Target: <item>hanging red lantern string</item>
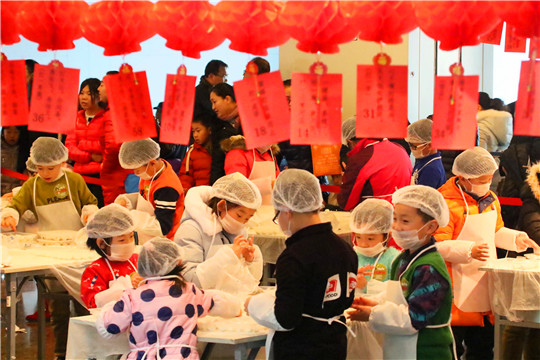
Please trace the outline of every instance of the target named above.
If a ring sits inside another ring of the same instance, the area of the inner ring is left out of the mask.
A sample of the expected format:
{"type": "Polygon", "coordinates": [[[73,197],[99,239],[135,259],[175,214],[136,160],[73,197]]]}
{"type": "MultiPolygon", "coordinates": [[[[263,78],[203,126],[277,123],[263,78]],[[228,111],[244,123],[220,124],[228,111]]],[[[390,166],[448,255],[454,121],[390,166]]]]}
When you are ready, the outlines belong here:
{"type": "Polygon", "coordinates": [[[498,16],[504,21],[515,29],[515,34],[522,37],[527,38],[540,37],[540,2],[536,1],[497,1],[493,3],[493,7],[498,16]]]}
{"type": "Polygon", "coordinates": [[[463,46],[472,46],[480,44],[480,37],[485,34],[490,32],[499,23],[500,19],[496,15],[491,2],[485,1],[418,1],[413,4],[420,29],[431,38],[440,42],[440,49],[448,51],[456,49],[463,46]]]}
{"type": "Polygon", "coordinates": [[[231,41],[230,49],[251,54],[264,56],[268,54],[267,49],[282,44],[290,37],[279,24],[279,19],[283,9],[283,4],[279,1],[221,1],[216,6],[214,10],[214,22],[219,31],[231,41]]]}
{"type": "MultiPolygon", "coordinates": [[[[83,1],[24,1],[20,6],[17,16],[17,20],[20,32],[24,37],[33,42],[38,43],[38,51],[74,49],[75,45],[73,41],[81,37],[80,21],[83,14],[87,12],[89,5],[83,1]]],[[[3,1],[2,7],[6,6],[3,1]]]]}
{"type": "Polygon", "coordinates": [[[16,43],[20,41],[18,23],[16,17],[20,7],[22,3],[17,1],[1,1],[1,22],[0,26],[1,30],[1,35],[0,44],[5,45],[10,45],[16,43]]]}
{"type": "Polygon", "coordinates": [[[200,52],[215,48],[223,42],[225,38],[216,28],[214,24],[213,7],[208,1],[158,1],[155,5],[154,12],[156,19],[157,33],[168,41],[164,45],[171,49],[181,51],[183,56],[200,59],[200,52]]]}
{"type": "Polygon", "coordinates": [[[335,53],[339,52],[338,44],[345,43],[353,40],[356,36],[358,32],[358,26],[352,19],[351,8],[351,4],[343,6],[346,1],[287,1],[281,17],[280,22],[290,35],[294,39],[298,40],[297,48],[302,51],[312,53],[322,52],[323,53],[335,53]]]}
{"type": "Polygon", "coordinates": [[[156,32],[153,10],[154,4],[149,1],[101,1],[91,5],[87,12],[83,15],[81,26],[84,37],[90,42],[104,48],[104,55],[108,56],[121,55],[137,52],[141,50],[140,43],[154,36],[156,32]]]}
{"type": "Polygon", "coordinates": [[[359,32],[358,37],[362,40],[388,44],[398,44],[402,42],[402,35],[406,34],[415,29],[418,25],[413,6],[411,1],[344,1],[341,6],[352,7],[351,11],[353,14],[354,21],[359,25],[359,32]]]}

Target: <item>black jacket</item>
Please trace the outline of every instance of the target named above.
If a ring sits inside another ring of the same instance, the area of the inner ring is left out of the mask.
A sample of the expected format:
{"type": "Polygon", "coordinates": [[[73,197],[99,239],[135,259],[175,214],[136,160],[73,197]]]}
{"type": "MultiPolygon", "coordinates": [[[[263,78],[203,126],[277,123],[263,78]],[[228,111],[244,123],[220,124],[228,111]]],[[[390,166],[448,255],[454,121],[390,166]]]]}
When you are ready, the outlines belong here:
{"type": "Polygon", "coordinates": [[[212,147],[212,158],[210,180],[210,185],[212,185],[216,180],[225,175],[224,167],[225,157],[225,153],[221,147],[221,142],[235,135],[243,135],[241,128],[239,129],[234,128],[229,122],[217,119],[213,122],[211,135],[212,147]]]}
{"type": "Polygon", "coordinates": [[[203,117],[207,117],[214,120],[218,119],[216,114],[212,108],[212,104],[210,98],[211,90],[213,86],[206,80],[204,76],[201,76],[199,85],[196,86],[195,94],[194,109],[193,117],[195,118],[200,116],[203,117]]]}
{"type": "Polygon", "coordinates": [[[518,228],[521,230],[526,232],[531,239],[540,245],[540,181],[539,177],[540,173],[540,164],[535,164],[530,169],[530,173],[523,187],[522,186],[521,196],[523,204],[519,212],[518,228]]]}
{"type": "Polygon", "coordinates": [[[282,327],[294,330],[276,333],[273,339],[274,359],[311,359],[331,360],[346,359],[347,348],[346,329],[344,325],[335,322],[330,324],[301,316],[304,314],[322,318],[330,318],[341,315],[341,321],[346,321],[342,315],[344,311],[351,306],[354,298],[354,288],[349,292],[349,278],[354,279],[353,288],[356,282],[356,274],[358,266],[358,258],[352,247],[334,233],[330,223],[322,223],[305,228],[297,232],[286,241],[286,248],[277,260],[276,267],[277,290],[274,310],[277,320],[282,327]],[[339,280],[339,285],[332,278],[335,274],[339,280]],[[341,292],[333,291],[339,288],[341,292]],[[328,301],[322,301],[326,297],[328,301]]]}

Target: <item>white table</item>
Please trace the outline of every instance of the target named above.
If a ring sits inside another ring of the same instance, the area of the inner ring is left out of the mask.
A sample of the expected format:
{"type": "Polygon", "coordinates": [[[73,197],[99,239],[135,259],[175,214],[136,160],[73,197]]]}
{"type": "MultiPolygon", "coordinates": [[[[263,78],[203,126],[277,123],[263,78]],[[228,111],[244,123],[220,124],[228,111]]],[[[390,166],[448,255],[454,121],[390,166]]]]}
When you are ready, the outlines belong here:
{"type": "MultiPolygon", "coordinates": [[[[0,269],[0,273],[4,275],[7,287],[6,306],[8,310],[6,314],[6,318],[8,327],[7,332],[7,349],[8,359],[16,360],[15,345],[15,321],[17,296],[27,278],[38,278],[36,282],[38,289],[38,359],[45,359],[45,327],[44,298],[46,290],[39,278],[49,275],[53,275],[55,271],[63,266],[82,268],[93,260],[64,260],[48,256],[44,256],[45,248],[37,246],[26,250],[16,249],[9,249],[11,260],[8,266],[4,266],[0,269]]],[[[99,256],[96,252],[95,259],[99,256]]]]}
{"type": "Polygon", "coordinates": [[[502,346],[502,327],[506,325],[519,327],[534,328],[540,329],[540,292],[530,288],[531,298],[527,300],[519,299],[521,303],[525,302],[527,310],[521,310],[513,305],[514,290],[516,279],[519,279],[519,288],[528,288],[525,282],[529,281],[535,288],[540,281],[540,261],[532,260],[506,258],[492,261],[481,267],[479,269],[488,273],[489,288],[492,306],[492,310],[495,316],[494,334],[495,340],[494,355],[494,359],[500,359],[502,346]]]}
{"type": "MultiPolygon", "coordinates": [[[[104,339],[97,332],[95,327],[96,315],[90,315],[81,317],[74,317],[70,319],[69,331],[67,347],[66,359],[82,359],[91,358],[102,359],[109,355],[120,354],[125,354],[130,351],[128,339],[128,333],[122,333],[113,339],[104,339]]],[[[251,334],[239,334],[231,332],[213,332],[197,331],[198,343],[207,343],[204,351],[200,358],[203,360],[208,359],[215,344],[224,344],[234,346],[234,356],[235,360],[254,359],[259,349],[265,345],[267,332],[251,334]]]]}

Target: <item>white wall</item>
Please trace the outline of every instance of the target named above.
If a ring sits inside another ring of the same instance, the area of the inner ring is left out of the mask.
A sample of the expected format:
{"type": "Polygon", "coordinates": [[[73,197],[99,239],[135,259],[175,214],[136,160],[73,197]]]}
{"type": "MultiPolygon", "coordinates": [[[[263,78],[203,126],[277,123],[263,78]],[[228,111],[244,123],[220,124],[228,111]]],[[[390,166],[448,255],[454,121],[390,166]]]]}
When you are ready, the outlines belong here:
{"type": "MultiPolygon", "coordinates": [[[[329,73],[343,73],[343,109],[342,118],[345,119],[356,114],[356,81],[357,77],[356,68],[357,64],[373,64],[372,59],[380,50],[380,45],[371,42],[361,41],[354,41],[340,46],[340,52],[337,54],[321,54],[320,60],[327,65],[329,73]]],[[[292,39],[280,47],[279,54],[279,64],[283,79],[289,79],[292,72],[296,72],[309,73],[309,67],[316,61],[316,55],[302,52],[296,48],[296,40],[292,39]]],[[[404,36],[404,40],[402,44],[384,46],[383,51],[389,54],[392,59],[392,64],[397,65],[407,65],[408,59],[408,43],[407,36],[404,36]]]]}
{"type": "MultiPolygon", "coordinates": [[[[142,43],[142,51],[125,56],[125,61],[133,66],[134,71],[146,71],[148,80],[152,105],[155,106],[164,99],[166,74],[176,73],[178,66],[183,63],[187,66],[187,74],[199,77],[204,74],[204,68],[211,59],[220,59],[229,65],[228,72],[228,81],[231,85],[235,81],[242,79],[245,65],[255,56],[230,50],[227,46],[231,43],[227,40],[217,48],[201,53],[201,59],[182,58],[181,53],[165,47],[165,39],[157,35],[142,43]]],[[[94,77],[101,79],[109,70],[118,70],[123,61],[121,56],[103,56],[103,48],[90,43],[85,39],[75,40],[76,47],[71,50],[58,50],[56,56],[66,67],[81,69],[80,82],[87,78],[94,77]]],[[[29,41],[21,37],[21,42],[14,45],[4,46],[2,50],[10,60],[23,59],[33,59],[42,64],[47,64],[55,58],[53,52],[37,52],[37,44],[29,41]]],[[[269,54],[266,58],[269,62],[273,70],[278,68],[279,59],[278,55],[279,47],[268,49],[269,54]]]]}

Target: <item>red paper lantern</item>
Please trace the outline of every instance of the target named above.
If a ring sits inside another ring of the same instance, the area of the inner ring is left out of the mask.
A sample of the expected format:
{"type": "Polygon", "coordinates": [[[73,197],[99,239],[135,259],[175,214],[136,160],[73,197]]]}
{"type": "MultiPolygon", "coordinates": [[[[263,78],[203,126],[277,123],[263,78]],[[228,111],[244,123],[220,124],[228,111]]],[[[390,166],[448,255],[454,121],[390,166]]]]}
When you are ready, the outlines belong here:
{"type": "Polygon", "coordinates": [[[1,1],[1,25],[0,23],[1,31],[1,38],[0,43],[3,45],[10,45],[16,43],[20,41],[18,23],[16,17],[21,4],[21,2],[15,1],[1,1]]]}
{"type": "Polygon", "coordinates": [[[480,44],[480,37],[485,34],[491,31],[500,21],[495,12],[490,2],[486,1],[418,1],[414,3],[415,12],[419,26],[423,32],[433,39],[440,41],[440,49],[449,51],[464,46],[472,46],[480,44]]]}
{"type": "Polygon", "coordinates": [[[283,9],[283,4],[279,1],[221,1],[216,6],[214,10],[214,21],[216,26],[221,33],[231,40],[230,49],[251,54],[264,56],[268,54],[267,48],[278,46],[284,43],[290,37],[279,24],[279,19],[283,9]]]}
{"type": "Polygon", "coordinates": [[[312,53],[322,52],[325,53],[335,53],[339,52],[338,44],[352,41],[356,36],[358,32],[358,25],[353,21],[350,4],[341,5],[347,2],[334,1],[290,1],[286,2],[280,21],[282,25],[294,39],[298,40],[297,48],[302,51],[312,53]]]}
{"type": "Polygon", "coordinates": [[[75,45],[73,41],[81,37],[80,22],[82,15],[88,11],[88,4],[83,1],[26,1],[21,4],[17,17],[18,26],[21,34],[30,41],[38,43],[38,51],[74,49],[75,45]]]}
{"type": "Polygon", "coordinates": [[[536,1],[496,1],[492,3],[495,11],[500,18],[515,29],[515,34],[522,37],[527,38],[540,37],[540,2],[536,1]]]}
{"type": "Polygon", "coordinates": [[[194,58],[200,58],[200,52],[212,49],[218,46],[225,40],[225,36],[220,33],[214,26],[213,6],[207,1],[158,1],[155,6],[154,12],[156,19],[157,33],[167,40],[165,45],[169,48],[182,51],[182,55],[194,58]]]}
{"type": "Polygon", "coordinates": [[[149,1],[101,1],[91,5],[89,9],[83,17],[81,27],[84,37],[90,42],[99,46],[104,47],[104,55],[108,56],[123,55],[141,50],[140,43],[150,38],[156,34],[156,31],[153,12],[154,4],[149,1]]]}
{"type": "Polygon", "coordinates": [[[402,42],[402,35],[408,33],[418,27],[413,5],[411,1],[350,1],[342,3],[342,6],[351,6],[353,14],[354,20],[359,26],[359,32],[358,37],[363,40],[389,44],[398,44],[402,42]]]}

